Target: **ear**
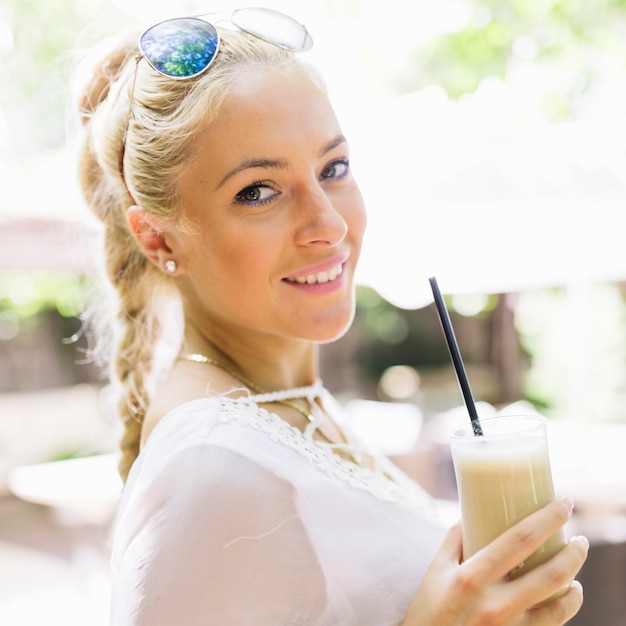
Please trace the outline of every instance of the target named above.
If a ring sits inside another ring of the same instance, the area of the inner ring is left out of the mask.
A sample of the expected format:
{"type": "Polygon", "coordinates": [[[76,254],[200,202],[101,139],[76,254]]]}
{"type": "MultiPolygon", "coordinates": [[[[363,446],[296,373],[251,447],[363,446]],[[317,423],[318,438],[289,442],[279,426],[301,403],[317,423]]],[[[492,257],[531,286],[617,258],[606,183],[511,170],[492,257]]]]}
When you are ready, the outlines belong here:
{"type": "Polygon", "coordinates": [[[173,258],[173,253],[171,248],[167,244],[166,239],[160,226],[159,220],[142,207],[138,206],[133,206],[128,209],[126,216],[129,227],[139,247],[148,260],[160,268],[163,268],[166,261],[173,258]]]}

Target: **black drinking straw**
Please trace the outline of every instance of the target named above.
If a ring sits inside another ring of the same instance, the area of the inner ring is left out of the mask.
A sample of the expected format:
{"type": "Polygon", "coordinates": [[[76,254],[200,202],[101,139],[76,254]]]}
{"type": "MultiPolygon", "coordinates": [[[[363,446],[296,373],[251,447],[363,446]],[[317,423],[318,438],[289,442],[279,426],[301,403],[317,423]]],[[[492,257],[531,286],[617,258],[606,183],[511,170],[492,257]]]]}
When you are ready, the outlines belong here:
{"type": "Polygon", "coordinates": [[[474,435],[479,436],[483,436],[483,431],[479,419],[459,349],[451,323],[447,309],[440,291],[435,277],[431,277],[429,280],[434,297],[441,324],[447,343],[449,351],[456,373],[457,377],[471,421],[474,435]]]}

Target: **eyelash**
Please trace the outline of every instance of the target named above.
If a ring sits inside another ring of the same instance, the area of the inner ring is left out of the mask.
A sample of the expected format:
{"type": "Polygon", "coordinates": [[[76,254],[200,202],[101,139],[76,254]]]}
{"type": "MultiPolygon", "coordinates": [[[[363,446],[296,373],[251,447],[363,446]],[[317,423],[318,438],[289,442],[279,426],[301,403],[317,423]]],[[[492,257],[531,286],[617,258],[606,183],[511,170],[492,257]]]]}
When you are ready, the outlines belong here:
{"type": "MultiPolygon", "coordinates": [[[[273,201],[279,192],[273,193],[267,198],[256,200],[246,200],[245,197],[248,193],[262,189],[274,189],[272,185],[260,180],[254,182],[243,189],[235,195],[235,203],[247,206],[259,207],[264,205],[273,201]]],[[[347,177],[350,172],[350,164],[348,159],[344,158],[339,158],[329,164],[323,169],[321,177],[323,181],[341,180],[347,177]],[[340,175],[325,177],[322,175],[330,169],[338,166],[342,165],[346,168],[340,175]]]]}
{"type": "Polygon", "coordinates": [[[245,199],[245,194],[262,189],[268,189],[273,190],[273,187],[269,184],[263,181],[256,181],[247,186],[238,193],[236,194],[235,199],[236,203],[246,206],[262,206],[272,201],[277,194],[277,192],[273,193],[267,198],[256,200],[249,200],[245,199]]]}

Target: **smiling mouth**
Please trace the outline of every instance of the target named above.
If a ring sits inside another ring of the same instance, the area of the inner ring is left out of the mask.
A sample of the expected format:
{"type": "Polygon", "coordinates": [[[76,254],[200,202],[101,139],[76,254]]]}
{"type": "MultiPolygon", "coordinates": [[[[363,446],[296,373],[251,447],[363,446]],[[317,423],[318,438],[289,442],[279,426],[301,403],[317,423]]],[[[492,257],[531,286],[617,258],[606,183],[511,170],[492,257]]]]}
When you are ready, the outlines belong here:
{"type": "Polygon", "coordinates": [[[327,271],[324,271],[304,276],[300,276],[296,278],[286,278],[287,282],[302,284],[321,284],[333,281],[343,273],[343,264],[339,264],[327,271]]]}

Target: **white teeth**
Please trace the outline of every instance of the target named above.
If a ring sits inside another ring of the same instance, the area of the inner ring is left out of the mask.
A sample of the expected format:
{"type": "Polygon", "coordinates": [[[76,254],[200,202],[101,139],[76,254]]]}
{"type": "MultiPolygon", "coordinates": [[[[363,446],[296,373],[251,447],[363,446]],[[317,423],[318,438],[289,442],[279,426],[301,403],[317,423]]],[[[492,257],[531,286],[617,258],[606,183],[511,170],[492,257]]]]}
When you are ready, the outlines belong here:
{"type": "Polygon", "coordinates": [[[292,282],[295,282],[301,284],[323,284],[335,280],[340,274],[341,276],[343,269],[341,264],[327,271],[324,271],[313,274],[298,277],[294,279],[288,279],[292,282]]]}

